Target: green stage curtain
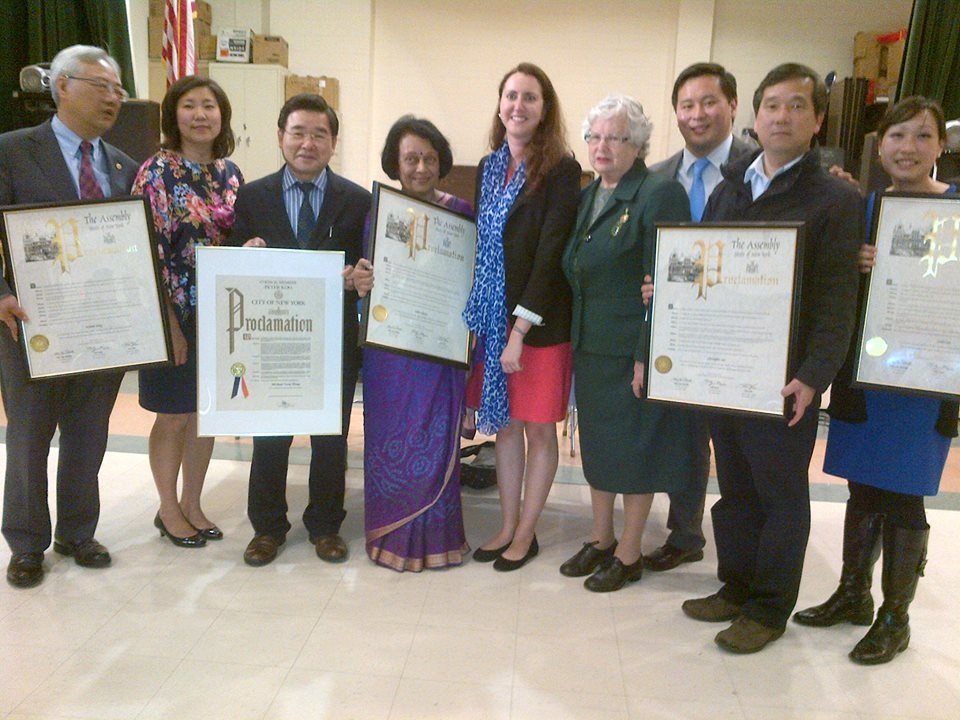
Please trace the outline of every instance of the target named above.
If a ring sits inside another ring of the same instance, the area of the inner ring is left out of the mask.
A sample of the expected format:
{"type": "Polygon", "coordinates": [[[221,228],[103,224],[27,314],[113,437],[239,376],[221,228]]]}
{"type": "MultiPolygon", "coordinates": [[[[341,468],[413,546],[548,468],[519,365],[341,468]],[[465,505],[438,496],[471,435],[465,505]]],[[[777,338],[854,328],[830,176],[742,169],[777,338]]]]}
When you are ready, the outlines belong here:
{"type": "Polygon", "coordinates": [[[897,97],[898,99],[912,95],[921,95],[940,101],[948,119],[960,117],[960,3],[956,0],[915,0],[911,20],[897,97]]]}
{"type": "MultiPolygon", "coordinates": [[[[104,47],[120,64],[123,85],[132,97],[136,97],[127,19],[126,3],[122,0],[2,0],[0,14],[0,90],[4,99],[9,99],[13,91],[19,88],[19,71],[24,65],[51,61],[59,50],[78,43],[104,47]]],[[[9,102],[0,102],[0,132],[13,129],[14,120],[9,102]]]]}

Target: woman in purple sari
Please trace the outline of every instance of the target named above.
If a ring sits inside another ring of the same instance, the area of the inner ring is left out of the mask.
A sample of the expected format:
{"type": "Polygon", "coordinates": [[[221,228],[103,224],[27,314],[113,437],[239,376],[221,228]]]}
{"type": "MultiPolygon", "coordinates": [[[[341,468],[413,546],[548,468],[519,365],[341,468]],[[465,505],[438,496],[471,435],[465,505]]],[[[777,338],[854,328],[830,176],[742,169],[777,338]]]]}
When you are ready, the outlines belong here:
{"type": "MultiPolygon", "coordinates": [[[[364,407],[364,469],[366,545],[368,556],[379,564],[402,572],[459,565],[469,548],[465,539],[460,498],[459,433],[463,411],[465,371],[445,365],[367,348],[364,352],[363,369],[364,407]]],[[[388,133],[381,159],[384,172],[392,179],[400,181],[403,192],[461,213],[473,214],[469,203],[437,189],[437,183],[452,169],[452,156],[448,141],[431,122],[408,115],[399,119],[388,133]]]]}

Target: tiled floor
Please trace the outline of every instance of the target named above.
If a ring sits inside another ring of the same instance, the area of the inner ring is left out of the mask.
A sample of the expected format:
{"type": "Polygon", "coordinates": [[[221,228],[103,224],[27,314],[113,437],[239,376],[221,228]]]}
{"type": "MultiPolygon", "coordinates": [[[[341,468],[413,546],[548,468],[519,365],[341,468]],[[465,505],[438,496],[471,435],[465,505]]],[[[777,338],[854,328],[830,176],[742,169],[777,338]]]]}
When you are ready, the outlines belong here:
{"type": "MultiPolygon", "coordinates": [[[[609,596],[591,594],[556,570],[578,547],[589,530],[589,502],[575,461],[567,461],[538,528],[542,554],[522,571],[503,575],[474,562],[447,571],[401,574],[372,565],[365,557],[362,539],[362,473],[350,470],[345,531],[352,557],[344,566],[325,565],[315,558],[301,525],[293,531],[277,562],[258,570],[244,565],[241,555],[252,533],[244,514],[248,463],[241,459],[245,446],[222,441],[208,476],[205,508],[226,532],[226,539],[198,550],[182,550],[159,538],[150,524],[157,504],[141,439],[150,419],[125,395],[114,418],[111,446],[101,474],[103,507],[98,537],[114,554],[113,568],[89,571],[48,552],[46,581],[36,589],[21,592],[0,584],[0,718],[225,718],[299,718],[537,720],[650,718],[826,719],[960,718],[960,545],[960,512],[933,508],[929,564],[911,611],[913,638],[909,649],[890,665],[868,668],[852,665],[845,655],[864,630],[848,626],[822,630],[791,626],[784,637],[759,655],[742,657],[722,653],[711,640],[719,627],[690,621],[680,611],[681,600],[715,591],[715,550],[710,540],[705,561],[665,574],[648,573],[641,582],[609,596]]],[[[842,487],[817,483],[811,533],[800,605],[820,602],[833,590],[840,561],[842,487]]],[[[475,546],[495,530],[498,514],[496,494],[464,490],[468,538],[475,546]]],[[[291,467],[290,504],[295,518],[305,502],[305,466],[291,467]]],[[[645,540],[650,548],[663,541],[666,503],[658,496],[645,540]]],[[[955,492],[940,497],[940,507],[958,507],[955,492]]],[[[350,463],[359,467],[356,437],[350,463]]],[[[0,562],[5,567],[10,553],[2,547],[0,562]]]]}

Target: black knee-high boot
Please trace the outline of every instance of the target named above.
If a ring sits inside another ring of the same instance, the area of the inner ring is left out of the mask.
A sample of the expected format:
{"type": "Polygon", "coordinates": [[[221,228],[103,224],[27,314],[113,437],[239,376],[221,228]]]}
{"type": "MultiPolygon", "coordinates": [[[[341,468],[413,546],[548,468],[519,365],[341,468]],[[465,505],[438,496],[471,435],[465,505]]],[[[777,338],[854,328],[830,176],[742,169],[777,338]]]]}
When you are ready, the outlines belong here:
{"type": "Polygon", "coordinates": [[[917,585],[925,567],[929,527],[921,530],[887,526],[884,530],[882,584],[884,600],[870,629],[849,654],[853,661],[862,664],[879,664],[888,662],[908,647],[910,639],[908,608],[915,595],[917,585]]]}
{"type": "Polygon", "coordinates": [[[864,514],[858,511],[848,502],[845,515],[843,545],[843,564],[839,586],[825,603],[796,612],[793,617],[794,621],[803,625],[824,627],[846,622],[859,625],[870,625],[873,620],[874,605],[871,591],[873,568],[879,556],[884,516],[877,514],[864,514]]]}

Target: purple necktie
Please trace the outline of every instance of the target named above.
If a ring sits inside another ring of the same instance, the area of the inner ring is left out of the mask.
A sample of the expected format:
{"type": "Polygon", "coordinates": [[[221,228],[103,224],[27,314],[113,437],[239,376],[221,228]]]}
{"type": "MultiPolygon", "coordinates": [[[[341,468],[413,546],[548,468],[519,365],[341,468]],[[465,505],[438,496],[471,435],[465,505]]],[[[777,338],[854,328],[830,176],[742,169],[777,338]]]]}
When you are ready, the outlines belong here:
{"type": "Polygon", "coordinates": [[[91,143],[87,141],[82,141],[80,145],[81,155],[81,159],[79,175],[80,199],[100,199],[104,198],[103,192],[95,176],[91,157],[93,147],[91,143]]]}

